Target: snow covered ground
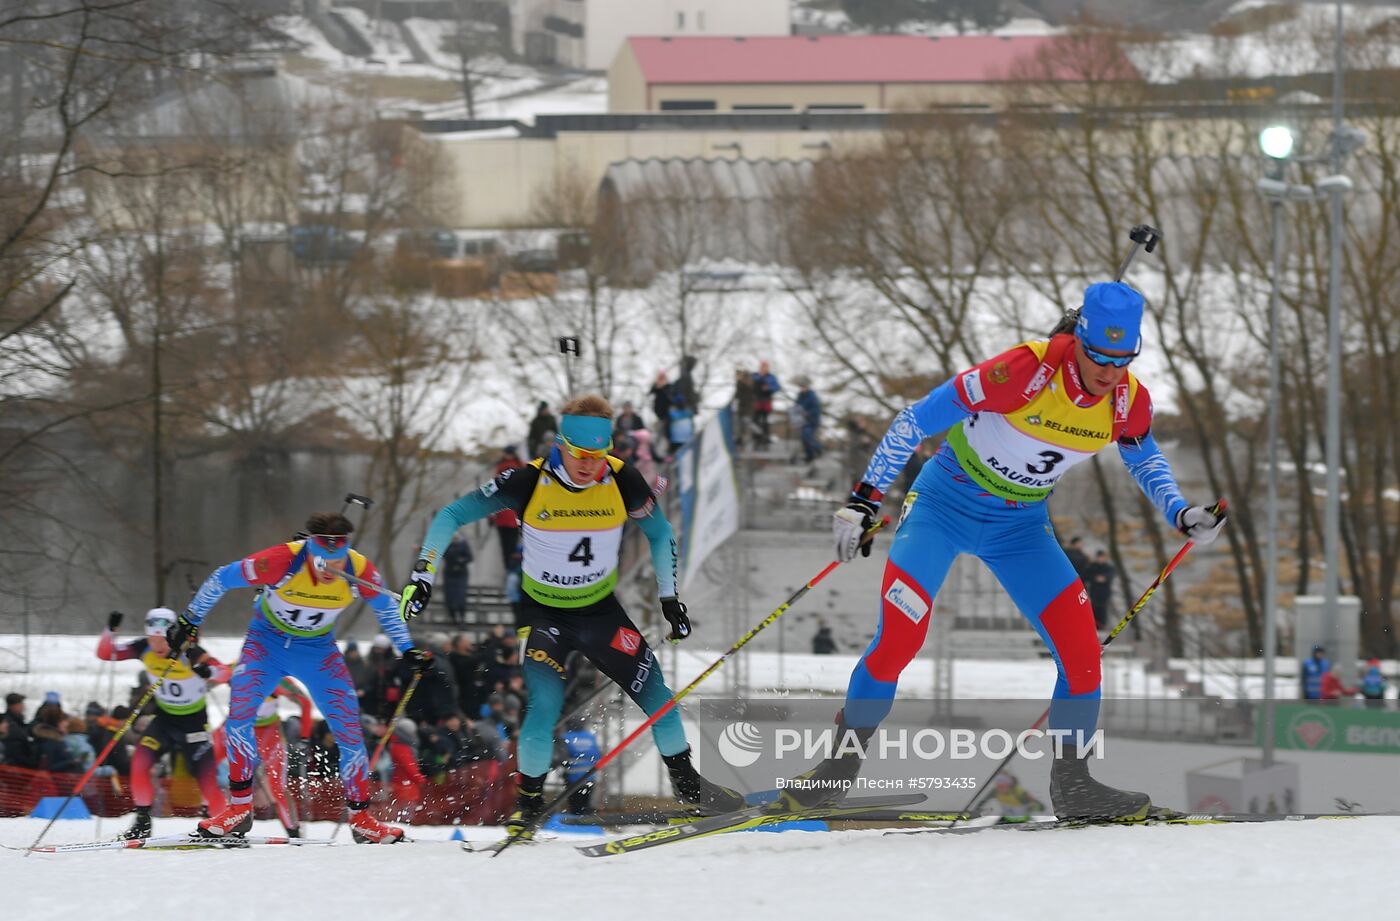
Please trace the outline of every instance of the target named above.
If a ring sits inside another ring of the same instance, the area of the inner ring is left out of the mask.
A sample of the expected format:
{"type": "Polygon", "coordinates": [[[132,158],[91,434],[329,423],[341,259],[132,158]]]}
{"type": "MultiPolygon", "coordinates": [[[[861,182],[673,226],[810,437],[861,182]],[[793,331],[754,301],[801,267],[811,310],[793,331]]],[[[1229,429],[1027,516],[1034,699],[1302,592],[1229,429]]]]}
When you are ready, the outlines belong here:
{"type": "MultiPolygon", "coordinates": [[[[311,63],[296,67],[306,79],[335,85],[350,79],[376,93],[376,107],[385,117],[413,112],[416,118],[466,118],[467,106],[460,96],[461,58],[451,50],[459,26],[454,21],[411,18],[400,24],[374,20],[358,8],[346,7],[335,8],[372,47],[369,58],[346,54],[335,48],[307,17],[278,16],[275,26],[302,46],[298,56],[311,63]],[[408,32],[429,60],[418,62],[404,35],[408,32]],[[386,78],[377,84],[373,78],[386,78]]],[[[606,77],[559,69],[539,68],[484,52],[470,59],[476,117],[532,120],[537,114],[570,114],[607,111],[606,77]]]]}
{"type": "MultiPolygon", "coordinates": [[[[568,834],[494,858],[462,852],[444,826],[413,829],[421,842],[389,850],[350,845],[344,828],[337,847],[265,848],[244,851],[110,852],[24,856],[44,822],[26,818],[0,819],[0,879],[5,882],[6,917],[54,919],[145,918],[149,901],[112,897],[146,880],[173,892],[183,886],[205,903],[247,917],[283,917],[293,908],[301,919],[427,919],[450,906],[482,918],[566,914],[573,921],[629,916],[627,906],[646,906],[669,921],[713,920],[716,914],[783,919],[907,917],[933,912],[962,921],[1010,917],[1095,919],[1276,918],[1323,891],[1330,910],[1343,915],[1388,907],[1392,899],[1382,884],[1400,827],[1400,818],[1387,817],[1226,827],[1099,829],[1039,833],[991,832],[973,836],[886,836],[879,830],[734,834],[622,857],[588,859],[572,847],[600,840],[596,832],[568,834]],[[526,879],[550,886],[546,893],[521,888],[526,879]]],[[[56,689],[70,709],[131,686],[136,665],[97,663],[92,637],[39,635],[28,638],[28,673],[0,672],[0,690],[20,690],[36,700],[56,689]]],[[[1325,811],[1339,791],[1377,811],[1391,808],[1390,758],[1366,756],[1324,766],[1325,753],[1289,752],[1308,775],[1340,777],[1304,797],[1298,808],[1325,811]]],[[[1179,806],[1186,772],[1249,750],[1129,741],[1126,754],[1150,765],[1137,780],[1163,804],[1179,806]]],[[[1044,660],[959,662],[954,672],[958,697],[1044,697],[1054,669],[1044,660]]],[[[757,696],[779,696],[781,684],[840,692],[854,657],[760,654],[747,664],[757,696]]],[[[60,820],[44,839],[46,843],[83,842],[113,835],[126,819],[60,820]]],[[[630,792],[645,792],[660,772],[650,745],[619,760],[630,792]]],[[[715,650],[664,651],[663,663],[679,687],[713,659],[715,650]]],[[[1144,677],[1139,663],[1110,661],[1109,691],[1144,677]]],[[[917,661],[906,674],[902,694],[928,693],[932,667],[917,661]]],[[[25,649],[22,636],[0,635],[0,667],[12,668],[25,649]]],[[[239,637],[205,636],[206,647],[223,659],[236,655],[239,637]]],[[[1043,765],[1026,764],[1020,776],[1034,794],[1043,795],[1043,765]]],[[[156,819],[156,834],[185,834],[193,819],[156,819]]],[[[471,840],[495,840],[500,829],[467,827],[460,832],[471,840]]],[[[308,837],[329,838],[333,825],[313,822],[308,837]]],[[[259,822],[253,834],[278,835],[276,822],[259,822]]],[[[224,690],[219,691],[210,718],[222,719],[224,690]]],[[[722,697],[719,675],[705,692],[722,697]]]]}
{"type": "MultiPolygon", "coordinates": [[[[106,852],[27,856],[16,850],[0,850],[0,879],[6,880],[6,917],[51,921],[147,919],[154,900],[202,906],[241,917],[318,919],[427,919],[454,914],[480,919],[566,917],[572,921],[642,917],[703,921],[721,917],[805,920],[862,918],[1041,919],[1176,921],[1189,917],[1250,921],[1292,916],[1300,905],[1324,902],[1331,918],[1389,910],[1394,895],[1387,885],[1400,818],[1379,817],[1260,825],[1094,829],[1041,833],[989,832],[971,836],[887,836],[878,830],[733,834],[620,857],[585,859],[572,848],[599,838],[576,834],[509,851],[497,860],[446,844],[447,829],[422,829],[429,842],[386,849],[361,846],[253,849],[248,851],[106,852]]],[[[0,819],[0,845],[26,847],[43,826],[37,819],[0,819]]],[[[63,821],[45,839],[51,843],[92,840],[98,835],[92,821],[63,821]]],[[[187,832],[191,819],[157,820],[156,834],[187,832]]],[[[495,837],[495,829],[466,829],[471,837],[495,837]]],[[[263,822],[254,834],[276,834],[276,823],[263,822]]],[[[330,825],[308,827],[310,836],[329,835],[330,825]]]]}

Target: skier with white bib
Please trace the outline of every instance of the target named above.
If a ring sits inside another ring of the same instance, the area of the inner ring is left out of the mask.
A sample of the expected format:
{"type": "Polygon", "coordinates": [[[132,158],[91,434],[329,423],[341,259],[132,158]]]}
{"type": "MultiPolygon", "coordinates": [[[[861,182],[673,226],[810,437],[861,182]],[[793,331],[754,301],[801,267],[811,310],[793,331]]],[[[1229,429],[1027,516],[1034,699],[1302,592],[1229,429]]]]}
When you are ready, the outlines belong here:
{"type": "MultiPolygon", "coordinates": [[[[986,563],[1051,652],[1058,670],[1048,725],[1066,741],[1051,770],[1052,808],[1062,817],[1130,818],[1147,814],[1148,796],[1109,787],[1091,777],[1079,746],[1094,736],[1101,693],[1101,648],[1087,591],[1054,536],[1046,502],[1062,474],[1114,443],[1126,468],[1168,523],[1198,545],[1212,542],[1225,523],[1224,513],[1186,502],[1151,432],[1152,406],[1148,391],[1128,369],[1141,350],[1142,295],[1124,282],[1109,282],[1089,286],[1074,331],[1024,343],[956,375],[895,417],[847,504],[833,519],[836,558],[851,560],[877,517],[883,497],[923,439],[944,431],[945,439],[907,494],[882,581],[880,621],[874,639],[854,669],[838,724],[864,746],[891,708],[899,676],[923,644],[933,615],[933,602],[955,557],[968,552],[986,563]]],[[[860,772],[861,754],[847,745],[806,775],[786,795],[797,805],[810,805],[836,796],[860,772]]]]}
{"type": "MultiPolygon", "coordinates": [[[[522,468],[510,469],[439,511],[429,528],[412,581],[402,590],[401,612],[406,619],[420,613],[427,603],[442,552],[458,528],[505,508],[518,512],[522,528],[522,598],[517,626],[528,699],[518,747],[519,785],[517,809],[506,824],[509,835],[520,835],[544,809],[543,785],[554,754],[554,730],[564,702],[566,657],[576,648],[622,688],[650,716],[671,698],[659,661],[614,594],[623,526],[629,519],[638,524],[650,544],[662,614],[671,626],[670,641],[680,641],[692,632],[686,606],[677,598],[676,547],[671,528],[650,486],[634,466],[611,455],[613,411],[605,398],[591,394],[565,404],[554,447],[522,468]]],[[[745,805],[741,795],[708,781],[696,772],[678,710],[673,709],[654,724],[653,734],[679,800],[710,811],[729,811],[745,805]]]]}

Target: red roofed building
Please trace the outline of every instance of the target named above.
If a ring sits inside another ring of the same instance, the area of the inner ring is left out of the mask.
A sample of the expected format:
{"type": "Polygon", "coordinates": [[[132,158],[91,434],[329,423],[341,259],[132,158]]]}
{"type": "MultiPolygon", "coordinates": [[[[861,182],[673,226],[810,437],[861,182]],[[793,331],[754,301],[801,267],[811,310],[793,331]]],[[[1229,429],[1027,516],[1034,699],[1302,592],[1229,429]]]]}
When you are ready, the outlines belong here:
{"type": "MultiPolygon", "coordinates": [[[[930,37],[907,35],[838,35],[766,37],[631,37],[623,45],[609,69],[609,110],[615,112],[675,110],[710,111],[884,110],[969,105],[1000,106],[1003,86],[1016,79],[1016,68],[1050,52],[1055,36],[982,36],[930,37]]],[[[1115,58],[1092,67],[1099,79],[1140,80],[1140,75],[1119,52],[1104,51],[1115,58]]],[[[1078,66],[1068,63],[1049,69],[1048,79],[1074,82],[1086,79],[1078,66]]]]}

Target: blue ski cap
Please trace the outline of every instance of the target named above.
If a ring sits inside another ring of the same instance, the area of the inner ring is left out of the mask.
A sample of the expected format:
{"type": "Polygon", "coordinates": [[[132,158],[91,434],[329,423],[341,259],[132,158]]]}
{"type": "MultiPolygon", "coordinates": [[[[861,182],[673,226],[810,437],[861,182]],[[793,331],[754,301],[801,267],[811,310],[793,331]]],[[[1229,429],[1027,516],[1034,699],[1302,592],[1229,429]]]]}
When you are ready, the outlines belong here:
{"type": "Polygon", "coordinates": [[[564,440],[576,447],[591,451],[609,449],[612,444],[612,420],[603,417],[566,414],[562,416],[557,439],[562,446],[564,440]]]}
{"type": "Polygon", "coordinates": [[[1124,350],[1136,353],[1142,348],[1140,331],[1145,302],[1141,294],[1127,284],[1120,282],[1095,283],[1086,289],[1076,332],[1077,336],[1090,348],[1101,350],[1124,350]]]}

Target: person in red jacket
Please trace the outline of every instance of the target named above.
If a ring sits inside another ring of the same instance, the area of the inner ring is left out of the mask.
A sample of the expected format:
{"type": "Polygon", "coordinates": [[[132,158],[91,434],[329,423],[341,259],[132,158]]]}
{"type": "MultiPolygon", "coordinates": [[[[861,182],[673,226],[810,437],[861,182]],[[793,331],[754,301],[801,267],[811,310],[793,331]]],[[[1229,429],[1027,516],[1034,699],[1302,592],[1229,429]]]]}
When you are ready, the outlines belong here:
{"type": "Polygon", "coordinates": [[[399,804],[403,815],[402,821],[409,821],[423,795],[423,789],[429,782],[420,770],[417,759],[417,728],[412,720],[402,718],[395,725],[394,731],[388,745],[393,767],[392,799],[399,804]]]}
{"type": "Polygon", "coordinates": [[[1321,684],[1320,699],[1327,700],[1352,699],[1358,692],[1356,687],[1349,688],[1345,686],[1333,671],[1329,669],[1321,675],[1321,684]]]}
{"type": "MultiPolygon", "coordinates": [[[[489,516],[490,523],[496,530],[500,545],[504,567],[508,572],[512,565],[512,560],[519,542],[520,530],[520,521],[515,511],[505,507],[489,516]]],[[[520,459],[515,445],[507,445],[502,450],[501,456],[494,467],[493,479],[501,476],[506,471],[520,468],[524,465],[520,459]]]]}

